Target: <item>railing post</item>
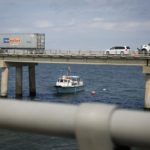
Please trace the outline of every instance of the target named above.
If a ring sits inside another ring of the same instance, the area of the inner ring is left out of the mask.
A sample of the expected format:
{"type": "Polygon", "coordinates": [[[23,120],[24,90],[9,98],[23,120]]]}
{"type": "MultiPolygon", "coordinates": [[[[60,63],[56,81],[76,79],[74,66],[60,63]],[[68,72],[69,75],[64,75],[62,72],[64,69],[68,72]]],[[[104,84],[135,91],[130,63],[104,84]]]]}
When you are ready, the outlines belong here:
{"type": "Polygon", "coordinates": [[[113,150],[114,146],[111,139],[111,134],[109,124],[110,126],[110,119],[114,111],[117,107],[113,105],[109,105],[101,104],[102,105],[94,104],[81,104],[78,109],[77,112],[75,129],[76,135],[78,141],[79,147],[80,150],[113,150]]]}

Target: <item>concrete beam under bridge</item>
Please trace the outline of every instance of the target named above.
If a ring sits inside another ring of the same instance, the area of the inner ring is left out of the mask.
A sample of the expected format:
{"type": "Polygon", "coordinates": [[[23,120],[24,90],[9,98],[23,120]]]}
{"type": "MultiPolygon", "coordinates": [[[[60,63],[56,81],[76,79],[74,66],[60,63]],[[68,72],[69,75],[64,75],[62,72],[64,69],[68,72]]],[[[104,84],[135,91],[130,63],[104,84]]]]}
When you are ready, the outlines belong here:
{"type": "Polygon", "coordinates": [[[17,65],[16,68],[16,97],[19,98],[17,97],[22,97],[22,65],[17,65]]]}
{"type": "Polygon", "coordinates": [[[150,57],[148,56],[124,55],[126,56],[114,55],[102,55],[96,54],[98,55],[86,54],[79,54],[81,53],[73,54],[64,54],[59,53],[55,54],[46,54],[30,55],[24,54],[20,55],[16,54],[1,54],[0,56],[0,60],[3,60],[12,63],[12,62],[17,63],[47,63],[68,64],[101,64],[118,65],[125,65],[142,66],[149,65],[150,59],[150,57]]]}
{"type": "Polygon", "coordinates": [[[1,97],[7,97],[8,91],[8,74],[9,72],[7,64],[4,62],[0,62],[0,67],[2,68],[1,77],[1,97]]]}
{"type": "Polygon", "coordinates": [[[6,68],[8,65],[5,61],[0,61],[0,68],[6,68]]]}
{"type": "Polygon", "coordinates": [[[150,67],[148,66],[144,66],[143,68],[143,72],[145,75],[145,101],[144,105],[145,109],[150,109],[150,67]]]}
{"type": "MultiPolygon", "coordinates": [[[[36,94],[36,87],[35,72],[35,65],[37,64],[28,64],[29,78],[29,90],[30,96],[35,96],[36,94]]],[[[16,65],[16,97],[22,97],[22,78],[23,80],[22,75],[22,70],[23,64],[18,64],[20,65],[16,65]]]]}
{"type": "Polygon", "coordinates": [[[29,64],[29,86],[30,92],[30,96],[35,96],[36,94],[36,86],[35,73],[35,64],[29,64]]]}

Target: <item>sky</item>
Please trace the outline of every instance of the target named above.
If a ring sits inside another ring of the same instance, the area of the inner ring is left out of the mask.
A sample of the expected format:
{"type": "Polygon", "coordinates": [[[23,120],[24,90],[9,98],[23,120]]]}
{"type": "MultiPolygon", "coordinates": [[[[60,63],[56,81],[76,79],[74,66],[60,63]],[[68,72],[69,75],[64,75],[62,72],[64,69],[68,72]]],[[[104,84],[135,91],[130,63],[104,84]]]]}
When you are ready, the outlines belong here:
{"type": "Polygon", "coordinates": [[[130,47],[135,50],[143,44],[150,42],[150,14],[149,12],[150,0],[0,0],[0,33],[45,33],[46,49],[79,50],[104,50],[109,48],[113,46],[119,46],[126,45],[130,47]]]}

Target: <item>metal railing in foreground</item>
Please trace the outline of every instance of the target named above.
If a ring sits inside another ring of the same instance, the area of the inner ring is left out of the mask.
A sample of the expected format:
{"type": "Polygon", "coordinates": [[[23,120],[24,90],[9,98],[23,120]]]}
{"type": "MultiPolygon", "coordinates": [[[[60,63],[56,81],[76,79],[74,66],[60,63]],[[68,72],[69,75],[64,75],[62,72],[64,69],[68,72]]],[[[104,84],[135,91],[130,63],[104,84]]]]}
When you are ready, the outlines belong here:
{"type": "Polygon", "coordinates": [[[140,147],[145,149],[150,149],[150,113],[148,112],[133,110],[121,109],[115,105],[111,105],[96,103],[84,103],[79,105],[63,104],[53,103],[31,102],[20,101],[14,100],[10,100],[2,99],[0,102],[0,128],[11,129],[31,132],[42,133],[55,136],[73,137],[77,139],[79,146],[79,150],[113,150],[116,145],[122,145],[140,147]]]}

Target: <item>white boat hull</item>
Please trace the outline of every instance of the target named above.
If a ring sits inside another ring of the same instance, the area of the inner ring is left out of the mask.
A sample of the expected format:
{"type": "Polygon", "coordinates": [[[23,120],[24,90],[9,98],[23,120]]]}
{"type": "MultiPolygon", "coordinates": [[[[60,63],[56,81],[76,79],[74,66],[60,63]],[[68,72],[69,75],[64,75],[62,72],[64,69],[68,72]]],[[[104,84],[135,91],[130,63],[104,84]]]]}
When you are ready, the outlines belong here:
{"type": "Polygon", "coordinates": [[[76,93],[84,90],[84,86],[80,86],[68,87],[55,86],[57,91],[57,93],[63,94],[72,93],[76,93]]]}

